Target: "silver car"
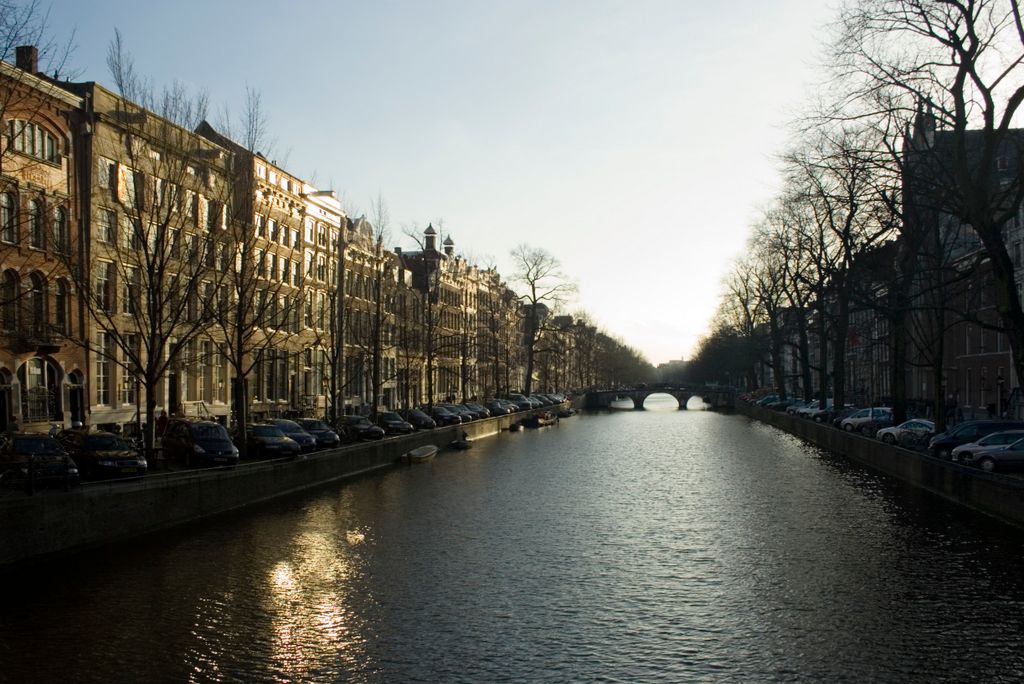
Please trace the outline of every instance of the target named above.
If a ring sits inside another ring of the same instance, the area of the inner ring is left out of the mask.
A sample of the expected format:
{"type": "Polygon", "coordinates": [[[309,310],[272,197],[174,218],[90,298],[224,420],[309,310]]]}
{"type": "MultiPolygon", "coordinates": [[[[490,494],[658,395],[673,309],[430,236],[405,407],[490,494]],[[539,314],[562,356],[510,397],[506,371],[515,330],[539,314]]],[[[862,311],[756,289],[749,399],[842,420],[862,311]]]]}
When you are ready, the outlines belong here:
{"type": "Polygon", "coordinates": [[[840,427],[847,432],[851,432],[859,430],[870,422],[884,418],[891,415],[892,409],[888,407],[873,407],[859,410],[846,418],[841,422],[840,427]]]}
{"type": "Polygon", "coordinates": [[[911,419],[897,426],[893,426],[880,429],[876,434],[876,438],[888,444],[903,444],[922,440],[934,433],[934,422],[922,419],[911,419]]]}
{"type": "Polygon", "coordinates": [[[1024,430],[1008,430],[990,434],[983,437],[974,442],[963,444],[953,448],[951,454],[952,460],[975,465],[982,454],[994,451],[1005,450],[1009,448],[1016,448],[1016,443],[1024,439],[1024,430]]]}

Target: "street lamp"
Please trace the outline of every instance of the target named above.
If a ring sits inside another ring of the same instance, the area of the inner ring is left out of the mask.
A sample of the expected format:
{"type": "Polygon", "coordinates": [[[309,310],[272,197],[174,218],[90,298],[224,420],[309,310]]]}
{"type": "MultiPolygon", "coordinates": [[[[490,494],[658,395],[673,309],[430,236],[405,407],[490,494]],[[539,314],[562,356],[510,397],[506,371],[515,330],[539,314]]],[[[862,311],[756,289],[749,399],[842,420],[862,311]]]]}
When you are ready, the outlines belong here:
{"type": "Polygon", "coordinates": [[[1002,399],[1003,395],[1004,379],[1000,373],[997,377],[996,384],[997,382],[997,417],[1001,417],[1003,413],[1002,399]]]}

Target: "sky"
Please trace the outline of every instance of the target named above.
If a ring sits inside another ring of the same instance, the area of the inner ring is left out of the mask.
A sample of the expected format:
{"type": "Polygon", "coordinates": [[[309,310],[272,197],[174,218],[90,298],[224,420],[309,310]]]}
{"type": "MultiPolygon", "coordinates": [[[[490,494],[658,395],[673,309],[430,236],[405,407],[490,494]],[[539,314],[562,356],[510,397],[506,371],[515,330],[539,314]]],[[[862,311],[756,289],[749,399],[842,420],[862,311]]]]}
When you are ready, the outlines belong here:
{"type": "Polygon", "coordinates": [[[510,254],[519,243],[542,248],[557,258],[580,292],[565,312],[586,311],[593,321],[656,364],[690,356],[714,315],[723,278],[744,249],[750,226],[780,187],[777,157],[786,148],[787,127],[819,75],[820,44],[831,10],[819,0],[522,1],[467,0],[347,2],[342,0],[129,2],[118,0],[56,0],[51,6],[50,31],[58,40],[74,35],[70,66],[79,78],[113,86],[104,58],[117,28],[139,71],[159,87],[177,81],[209,95],[214,121],[242,110],[247,87],[260,93],[271,140],[266,156],[322,189],[335,189],[349,212],[368,214],[377,196],[387,205],[392,246],[415,247],[408,234],[432,223],[455,241],[457,252],[510,278],[517,270],[510,254]]]}

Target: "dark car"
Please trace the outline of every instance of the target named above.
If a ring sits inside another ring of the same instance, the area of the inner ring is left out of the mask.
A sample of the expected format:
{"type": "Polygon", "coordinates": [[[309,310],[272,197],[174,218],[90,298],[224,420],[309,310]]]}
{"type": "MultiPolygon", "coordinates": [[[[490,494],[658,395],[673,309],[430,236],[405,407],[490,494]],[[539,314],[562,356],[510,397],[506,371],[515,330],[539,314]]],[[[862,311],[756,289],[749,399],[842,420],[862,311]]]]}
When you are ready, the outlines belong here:
{"type": "Polygon", "coordinates": [[[508,405],[496,399],[491,399],[484,402],[483,406],[488,409],[491,415],[494,416],[506,415],[510,413],[514,410],[508,405]]]}
{"type": "Polygon", "coordinates": [[[460,416],[462,423],[467,423],[477,419],[477,415],[473,412],[466,408],[455,404],[446,403],[438,405],[438,406],[447,410],[450,412],[460,416]]]}
{"type": "Polygon", "coordinates": [[[337,432],[332,429],[326,422],[316,419],[301,419],[296,421],[304,430],[315,438],[316,442],[317,448],[335,448],[341,445],[341,439],[337,432]]]}
{"type": "Polygon", "coordinates": [[[162,439],[163,449],[168,458],[181,460],[187,467],[214,466],[232,466],[237,464],[239,457],[239,451],[232,442],[226,429],[220,424],[213,421],[182,418],[173,418],[169,420],[162,439]]]}
{"type": "Polygon", "coordinates": [[[77,485],[79,481],[79,469],[67,452],[55,438],[39,434],[13,434],[0,453],[0,480],[6,485],[33,489],[40,486],[68,487],[77,485]]]}
{"type": "Polygon", "coordinates": [[[255,424],[247,427],[247,443],[248,447],[247,456],[251,458],[278,458],[282,457],[293,458],[299,455],[302,450],[299,444],[284,433],[278,426],[271,424],[255,424]]]}
{"type": "Polygon", "coordinates": [[[378,415],[377,423],[384,430],[386,434],[393,435],[410,434],[415,430],[414,426],[409,422],[404,419],[396,412],[383,412],[378,415]]]}
{"type": "Polygon", "coordinates": [[[378,426],[373,424],[367,417],[355,415],[348,415],[340,417],[339,426],[341,433],[348,441],[369,440],[374,440],[383,439],[385,435],[384,430],[378,426]]]}
{"type": "Polygon", "coordinates": [[[417,430],[421,430],[434,429],[437,425],[434,419],[419,409],[409,409],[399,413],[407,421],[417,430]]]}
{"type": "Polygon", "coordinates": [[[492,414],[489,409],[476,402],[466,402],[462,405],[468,409],[475,412],[480,415],[481,418],[489,418],[492,414]]]}
{"type": "Polygon", "coordinates": [[[307,452],[314,451],[317,447],[317,439],[312,435],[306,431],[295,421],[284,419],[271,419],[265,422],[269,424],[275,425],[279,428],[291,439],[298,443],[303,452],[307,452]]]}
{"type": "Polygon", "coordinates": [[[462,416],[442,406],[436,405],[430,409],[430,416],[438,426],[444,427],[445,426],[458,425],[464,422],[462,416]]]}
{"type": "Polygon", "coordinates": [[[89,432],[82,430],[63,430],[57,435],[57,439],[68,452],[78,466],[82,476],[91,479],[114,477],[134,477],[145,475],[148,469],[147,460],[119,435],[108,432],[89,432]]]}
{"type": "Polygon", "coordinates": [[[1016,421],[1000,420],[973,420],[964,422],[948,428],[945,432],[934,435],[929,444],[929,451],[938,458],[949,459],[953,448],[962,444],[973,442],[982,437],[997,432],[1024,428],[1024,423],[1016,421]]]}

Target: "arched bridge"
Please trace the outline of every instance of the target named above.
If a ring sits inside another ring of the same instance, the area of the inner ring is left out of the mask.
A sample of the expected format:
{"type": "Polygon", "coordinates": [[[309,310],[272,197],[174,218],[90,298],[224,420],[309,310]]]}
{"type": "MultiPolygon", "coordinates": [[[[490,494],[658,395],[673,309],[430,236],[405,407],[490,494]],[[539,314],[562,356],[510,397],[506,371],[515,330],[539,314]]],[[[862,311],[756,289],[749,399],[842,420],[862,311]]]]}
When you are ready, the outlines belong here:
{"type": "Polygon", "coordinates": [[[644,410],[644,403],[651,394],[667,394],[672,396],[677,400],[680,410],[685,410],[691,397],[698,396],[713,409],[733,408],[735,400],[735,392],[733,388],[717,386],[684,387],[668,388],[657,387],[638,389],[601,390],[590,391],[585,394],[584,401],[584,407],[588,409],[609,409],[615,400],[632,399],[635,410],[644,410]]]}

